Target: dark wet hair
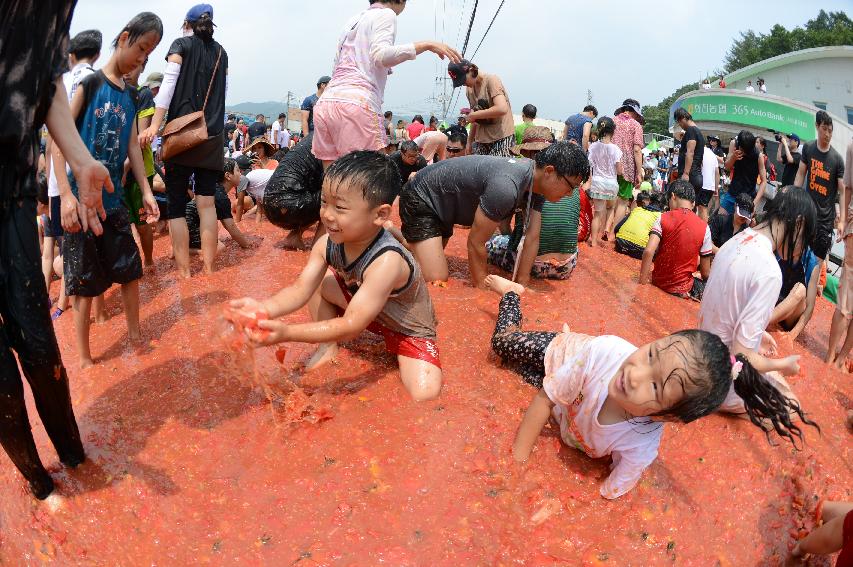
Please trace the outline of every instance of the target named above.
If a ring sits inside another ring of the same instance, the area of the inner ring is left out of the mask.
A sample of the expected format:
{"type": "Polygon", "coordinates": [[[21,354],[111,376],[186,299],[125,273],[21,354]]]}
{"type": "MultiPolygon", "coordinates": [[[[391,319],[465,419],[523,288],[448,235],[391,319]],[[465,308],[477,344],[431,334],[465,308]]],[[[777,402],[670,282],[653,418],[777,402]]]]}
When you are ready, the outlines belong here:
{"type": "Polygon", "coordinates": [[[48,180],[44,171],[39,171],[36,177],[37,189],[36,196],[39,203],[46,206],[49,205],[48,180]]]}
{"type": "Polygon", "coordinates": [[[586,154],[581,147],[576,144],[566,141],[561,141],[552,144],[537,153],[534,159],[537,168],[543,168],[549,164],[554,167],[558,175],[568,177],[577,175],[581,177],[581,182],[586,182],[590,175],[590,165],[586,154]]]}
{"type": "Polygon", "coordinates": [[[801,239],[803,248],[813,240],[817,223],[817,213],[815,205],[812,199],[804,189],[792,185],[788,185],[781,188],[775,198],[767,204],[763,224],[769,224],[772,232],[774,221],[783,226],[783,237],[777,250],[783,258],[793,261],[797,240],[801,239]]]}
{"type": "Polygon", "coordinates": [[[438,123],[438,121],[437,117],[433,116],[431,116],[429,120],[429,125],[431,126],[438,123]]]}
{"type": "Polygon", "coordinates": [[[424,120],[422,116],[420,115],[415,115],[412,120],[412,122],[419,122],[423,125],[424,124],[424,120]]]}
{"type": "Polygon", "coordinates": [[[141,12],[132,18],[117,35],[113,42],[113,48],[117,48],[120,36],[125,32],[128,32],[128,46],[132,45],[144,35],[150,32],[155,32],[161,40],[163,33],[163,25],[161,19],[155,14],[151,12],[141,12]]]}
{"type": "Polygon", "coordinates": [[[608,135],[612,136],[615,132],[615,123],[611,117],[605,116],[599,119],[597,125],[597,131],[599,139],[600,139],[604,136],[608,135]]]}
{"type": "Polygon", "coordinates": [[[275,153],[272,159],[280,163],[290,150],[288,147],[282,147],[275,153]]]}
{"type": "Polygon", "coordinates": [[[736,137],[736,148],[741,150],[746,156],[757,154],[755,147],[755,135],[751,132],[747,130],[741,130],[736,137]]]}
{"type": "Polygon", "coordinates": [[[410,152],[420,152],[420,149],[416,142],[412,140],[405,140],[400,144],[399,151],[403,154],[410,152]]]}
{"type": "Polygon", "coordinates": [[[223,174],[234,173],[237,167],[236,159],[230,158],[224,158],[223,174]]]}
{"type": "Polygon", "coordinates": [[[695,191],[693,187],[689,182],[682,179],[679,179],[671,183],[669,193],[681,199],[690,201],[691,203],[695,203],[696,199],[695,191]]]}
{"type": "Polygon", "coordinates": [[[212,40],[214,29],[213,22],[209,14],[205,12],[194,22],[190,23],[194,35],[203,41],[207,42],[212,40]]]}
{"type": "Polygon", "coordinates": [[[830,126],[834,125],[831,116],[824,110],[818,110],[815,116],[815,122],[816,126],[826,125],[830,126]]]}
{"type": "MultiPolygon", "coordinates": [[[[681,383],[686,395],[676,404],[654,416],[689,423],[716,411],[725,399],[732,383],[733,360],[729,350],[718,336],[702,330],[686,330],[672,334],[685,340],[676,341],[665,349],[676,348],[687,368],[677,368],[664,380],[678,379],[681,383]],[[687,383],[694,386],[688,390],[687,383]],[[686,348],[685,342],[692,348],[686,348]]],[[[745,355],[737,354],[733,359],[742,364],[742,369],[734,381],[734,390],[743,400],[747,414],[751,422],[762,429],[769,438],[769,432],[774,431],[782,437],[787,438],[797,449],[797,441],[804,442],[802,430],[790,417],[794,412],[803,423],[821,430],[816,423],[807,418],[798,402],[780,393],[777,388],[752,366],[745,355]]]]}
{"type": "Polygon", "coordinates": [[[596,107],[592,105],[588,105],[583,108],[583,112],[591,112],[593,113],[593,117],[598,117],[598,111],[596,107]]]}
{"type": "Polygon", "coordinates": [[[756,143],[760,145],[763,152],[766,148],[767,141],[766,143],[766,141],[763,137],[760,136],[756,137],[756,143]]]}
{"type": "Polygon", "coordinates": [[[741,210],[745,212],[754,213],[754,202],[751,196],[747,193],[740,193],[736,198],[736,206],[741,210]]]}
{"type": "Polygon", "coordinates": [[[641,191],[636,198],[636,202],[638,206],[643,207],[651,203],[651,195],[646,191],[641,191]]]}
{"type": "Polygon", "coordinates": [[[464,131],[456,130],[452,130],[448,135],[448,142],[453,142],[461,144],[463,147],[467,145],[467,141],[468,137],[464,131]]]}
{"type": "Polygon", "coordinates": [[[681,120],[692,120],[692,116],[685,108],[681,107],[674,112],[674,120],[677,122],[681,120]]]}
{"type": "Polygon", "coordinates": [[[384,153],[360,150],[349,153],[335,161],[325,173],[324,185],[327,184],[331,187],[336,187],[343,183],[360,187],[364,198],[371,208],[386,204],[391,205],[403,186],[398,168],[384,153]]]}
{"type": "Polygon", "coordinates": [[[528,118],[535,119],[537,115],[537,107],[531,104],[527,104],[523,107],[522,112],[523,116],[528,118]]]}
{"type": "Polygon", "coordinates": [[[384,117],[386,118],[390,118],[393,116],[393,112],[389,110],[384,113],[384,117]]]}
{"type": "Polygon", "coordinates": [[[91,59],[99,55],[101,50],[103,40],[102,33],[98,30],[93,29],[89,30],[85,30],[79,33],[72,38],[69,44],[69,54],[73,54],[78,59],[91,59]]]}

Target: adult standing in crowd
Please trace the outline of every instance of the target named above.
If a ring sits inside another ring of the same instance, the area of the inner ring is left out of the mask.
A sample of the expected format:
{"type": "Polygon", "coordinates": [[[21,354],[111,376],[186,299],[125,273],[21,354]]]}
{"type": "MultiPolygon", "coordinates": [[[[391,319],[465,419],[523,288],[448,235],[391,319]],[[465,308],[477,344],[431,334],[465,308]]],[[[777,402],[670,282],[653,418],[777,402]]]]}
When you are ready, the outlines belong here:
{"type": "Polygon", "coordinates": [[[684,131],[684,135],[681,141],[679,152],[678,171],[679,178],[690,183],[694,190],[700,218],[707,222],[708,218],[708,206],[713,195],[713,190],[703,189],[703,179],[702,166],[704,158],[705,138],[693,120],[692,115],[684,108],[678,108],[674,114],[674,120],[684,131]]]}
{"type": "Polygon", "coordinates": [[[413,140],[420,136],[426,128],[424,122],[424,118],[420,115],[415,115],[412,120],[412,121],[406,128],[408,135],[410,140],[413,140]]]}
{"type": "Polygon", "coordinates": [[[781,178],[781,186],[785,186],[794,184],[801,160],[801,154],[798,150],[800,145],[800,138],[795,133],[788,136],[781,134],[779,142],[777,145],[777,153],[776,160],[780,163],[784,165],[781,178]]]}
{"type": "Polygon", "coordinates": [[[511,150],[515,143],[515,130],[510,101],[502,82],[497,75],[482,73],[476,65],[465,59],[457,63],[451,64],[448,69],[454,88],[465,86],[468,100],[472,110],[467,114],[466,119],[471,128],[468,141],[470,154],[506,157],[512,156],[511,150]]]}
{"type": "Polygon", "coordinates": [[[757,148],[755,136],[747,130],[742,130],[730,143],[728,157],[725,164],[725,168],[732,172],[728,190],[726,194],[721,198],[720,207],[729,214],[733,214],[737,196],[743,193],[747,194],[753,199],[754,207],[757,211],[766,189],[766,174],[763,159],[757,148]]]}
{"type": "Polygon", "coordinates": [[[588,152],[593,121],[598,116],[598,112],[595,106],[591,105],[586,105],[582,112],[572,115],[566,119],[563,139],[577,144],[582,146],[584,152],[588,152]]]}
{"type": "Polygon", "coordinates": [[[289,147],[290,137],[290,133],[287,127],[287,115],[284,113],[280,113],[276,121],[272,125],[270,141],[276,149],[287,148],[289,147]]]}
{"type": "Polygon", "coordinates": [[[266,135],[267,130],[266,119],[263,114],[257,114],[255,122],[249,125],[248,130],[248,135],[250,140],[254,140],[259,137],[266,135]]]}
{"type": "Polygon", "coordinates": [[[623,103],[615,112],[616,130],[612,140],[622,151],[623,176],[619,181],[619,190],[614,219],[614,224],[621,222],[625,215],[629,203],[633,196],[633,189],[640,186],[643,176],[643,162],[642,149],[644,145],[643,140],[643,126],[644,122],[639,102],[634,99],[626,99],[623,103]]]}
{"type": "Polygon", "coordinates": [[[526,104],[522,109],[522,123],[515,127],[515,137],[516,145],[520,145],[523,144],[524,134],[527,129],[532,126],[538,112],[537,107],[531,104],[526,104]]]}
{"type": "Polygon", "coordinates": [[[0,74],[0,98],[7,102],[14,96],[19,103],[0,105],[0,276],[2,280],[0,309],[3,331],[0,335],[0,444],[28,483],[35,497],[46,499],[54,489],[53,481],[41,462],[35,445],[27,412],[20,366],[31,388],[37,411],[62,464],[74,468],[86,459],[72,407],[68,381],[50,318],[48,298],[41,270],[36,214],[36,166],[39,153],[40,129],[46,122],[53,139],[67,160],[79,188],[78,212],[83,228],[99,235],[103,232],[100,220],[106,217],[101,196],[103,187],[113,190],[108,170],[93,158],[81,140],[72,119],[62,75],[68,68],[68,32],[75,3],[64,0],[45,0],[41,2],[5,3],[0,38],[0,64],[6,72],[0,74]]]}
{"type": "Polygon", "coordinates": [[[230,143],[232,140],[235,131],[237,127],[236,115],[232,114],[229,114],[225,123],[224,128],[224,146],[226,149],[230,149],[230,143]]]}
{"type": "Polygon", "coordinates": [[[397,18],[405,9],[407,0],[369,0],[369,8],[348,21],[338,43],[334,72],[328,87],[315,107],[315,135],[313,141],[313,153],[327,167],[339,157],[356,150],[384,150],[387,145],[387,138],[383,124],[382,109],[385,88],[390,69],[405,61],[414,59],[423,52],[430,51],[442,58],[448,57],[453,61],[459,61],[459,54],[445,43],[426,41],[396,45],[397,18]]]}
{"type": "Polygon", "coordinates": [[[301,108],[302,132],[303,137],[314,131],[314,108],[319,99],[323,94],[332,78],[324,75],[318,79],[316,85],[317,89],[316,93],[310,95],[304,99],[301,108]]]}
{"type": "Polygon", "coordinates": [[[213,8],[208,4],[198,4],[188,11],[185,21],[193,30],[193,35],[176,39],[168,51],[164,82],[155,100],[156,110],[151,126],[139,136],[143,147],[149,145],[160,129],[167,111],[170,121],[204,109],[208,135],[207,140],[165,161],[165,182],[168,202],[166,214],[175,260],[180,277],[190,278],[189,234],[185,216],[189,199],[190,179],[194,174],[194,191],[200,222],[202,255],[205,273],[212,273],[217,250],[218,234],[217,218],[214,203],[215,188],[222,175],[224,164],[224,124],[226,77],[228,70],[228,54],[213,38],[213,8]]]}
{"type": "MultiPolygon", "coordinates": [[[[813,253],[823,263],[826,259],[833,242],[833,229],[838,228],[837,241],[841,241],[847,229],[847,208],[849,201],[843,178],[845,169],[842,157],[831,145],[833,129],[833,120],[826,111],[818,110],[815,121],[817,139],[803,145],[802,158],[794,184],[799,187],[805,187],[817,210],[817,224],[811,246],[813,253]],[[841,195],[839,212],[836,225],[836,203],[841,195]]],[[[830,363],[835,362],[837,348],[846,329],[844,318],[839,310],[835,311],[831,326],[826,361],[830,363]]]]}

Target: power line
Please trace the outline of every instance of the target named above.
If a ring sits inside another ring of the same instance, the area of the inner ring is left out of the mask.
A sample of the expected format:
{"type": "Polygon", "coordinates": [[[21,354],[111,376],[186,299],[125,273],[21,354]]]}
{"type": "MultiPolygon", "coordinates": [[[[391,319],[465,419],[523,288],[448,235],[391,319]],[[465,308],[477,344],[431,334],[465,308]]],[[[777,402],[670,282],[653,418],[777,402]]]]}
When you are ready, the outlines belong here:
{"type": "Polygon", "coordinates": [[[464,58],[467,48],[474,23],[478,6],[479,0],[475,0],[465,40],[462,49],[461,53],[464,58]]]}
{"type": "Polygon", "coordinates": [[[462,8],[460,13],[459,22],[456,39],[455,40],[454,45],[459,45],[459,39],[461,34],[461,30],[464,19],[463,16],[465,12],[465,8],[468,0],[462,0],[462,8]]]}
{"type": "Polygon", "coordinates": [[[506,0],[502,0],[496,12],[484,34],[483,37],[475,50],[473,55],[472,55],[471,59],[475,58],[481,46],[486,38],[503,6],[506,0]]]}

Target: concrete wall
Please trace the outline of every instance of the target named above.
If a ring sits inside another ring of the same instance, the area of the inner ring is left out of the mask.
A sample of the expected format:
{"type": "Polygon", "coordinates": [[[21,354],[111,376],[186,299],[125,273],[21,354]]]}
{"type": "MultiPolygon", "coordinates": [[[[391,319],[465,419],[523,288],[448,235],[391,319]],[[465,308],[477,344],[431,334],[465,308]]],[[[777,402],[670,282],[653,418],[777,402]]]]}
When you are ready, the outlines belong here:
{"type": "MultiPolygon", "coordinates": [[[[837,57],[795,62],[759,73],[767,85],[768,93],[803,102],[812,105],[816,102],[826,103],[826,110],[847,122],[848,117],[847,108],[853,109],[853,57],[837,57]]],[[[730,89],[743,90],[750,78],[757,92],[757,79],[759,75],[747,77],[727,83],[730,89]]]]}

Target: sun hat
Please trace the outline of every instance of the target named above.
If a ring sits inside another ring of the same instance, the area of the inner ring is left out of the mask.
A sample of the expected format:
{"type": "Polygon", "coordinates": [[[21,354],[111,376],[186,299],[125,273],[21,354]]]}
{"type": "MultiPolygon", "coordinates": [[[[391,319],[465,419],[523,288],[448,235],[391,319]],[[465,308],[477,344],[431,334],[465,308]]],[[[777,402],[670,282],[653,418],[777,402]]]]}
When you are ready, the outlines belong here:
{"type": "Polygon", "coordinates": [[[209,4],[203,3],[193,6],[187,13],[185,19],[187,22],[194,23],[204,14],[208,14],[211,19],[213,19],[213,7],[209,4]]]}
{"type": "Polygon", "coordinates": [[[263,136],[257,136],[246,148],[247,151],[252,151],[252,148],[260,144],[264,145],[266,149],[266,156],[271,157],[276,151],[275,147],[263,136]]]}
{"type": "Polygon", "coordinates": [[[147,86],[149,88],[155,88],[161,86],[164,78],[164,74],[159,72],[153,72],[149,74],[144,83],[144,86],[147,86]]]}
{"type": "Polygon", "coordinates": [[[525,131],[523,135],[522,143],[514,146],[511,150],[512,154],[521,155],[521,150],[535,151],[545,149],[553,143],[554,138],[550,129],[543,126],[530,126],[525,131]]]}
{"type": "Polygon", "coordinates": [[[645,121],[644,120],[639,102],[637,100],[628,98],[624,100],[622,105],[614,111],[614,115],[618,115],[626,111],[631,110],[635,112],[641,125],[644,125],[645,121]]]}
{"type": "Polygon", "coordinates": [[[472,66],[471,62],[465,59],[463,59],[457,63],[450,63],[448,66],[448,73],[452,80],[453,87],[458,88],[464,86],[467,78],[467,74],[472,66]]]}

